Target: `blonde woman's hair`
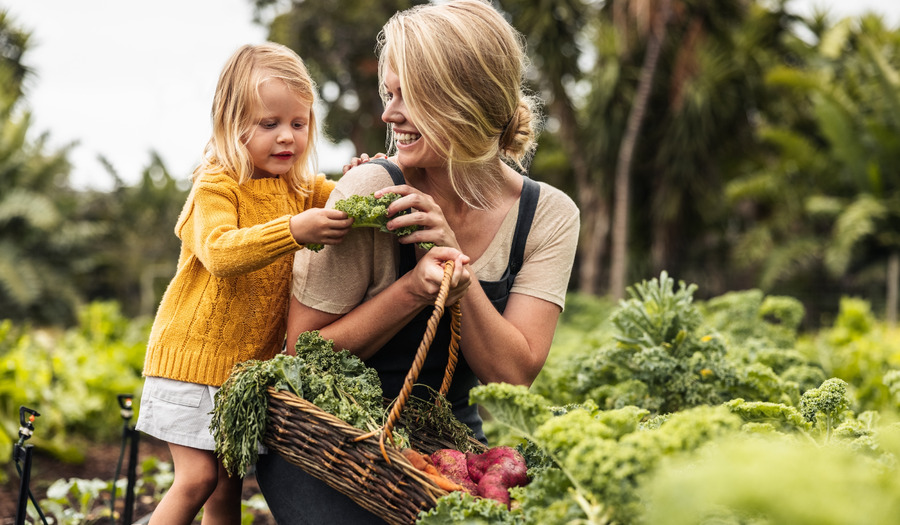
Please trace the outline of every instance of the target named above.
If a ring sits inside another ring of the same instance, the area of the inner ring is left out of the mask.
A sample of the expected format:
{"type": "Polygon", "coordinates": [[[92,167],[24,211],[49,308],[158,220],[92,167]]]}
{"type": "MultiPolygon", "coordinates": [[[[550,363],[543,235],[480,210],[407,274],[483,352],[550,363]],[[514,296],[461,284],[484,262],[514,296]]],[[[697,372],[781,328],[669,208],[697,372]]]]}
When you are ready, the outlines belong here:
{"type": "Polygon", "coordinates": [[[270,42],[257,45],[244,45],[237,50],[226,63],[219,78],[212,106],[212,135],[205,148],[201,162],[194,172],[193,179],[203,174],[227,174],[241,184],[252,178],[254,168],[246,143],[256,128],[255,115],[262,102],[259,90],[261,84],[267,81],[280,80],[299,98],[310,106],[309,132],[307,147],[286,175],[287,182],[295,190],[301,193],[308,192],[317,169],[316,147],[317,129],[314,107],[316,88],[301,58],[291,48],[270,42]]]}
{"type": "MultiPolygon", "coordinates": [[[[492,208],[501,189],[502,173],[497,158],[524,170],[533,152],[540,124],[539,105],[536,98],[525,93],[523,83],[527,62],[523,37],[488,3],[478,0],[454,0],[443,4],[423,4],[394,15],[383,28],[378,39],[380,92],[386,103],[385,74],[388,67],[399,77],[402,93],[412,120],[433,147],[447,159],[450,180],[457,194],[469,205],[478,208],[492,208]]],[[[392,131],[388,129],[389,148],[393,148],[392,131]]]]}

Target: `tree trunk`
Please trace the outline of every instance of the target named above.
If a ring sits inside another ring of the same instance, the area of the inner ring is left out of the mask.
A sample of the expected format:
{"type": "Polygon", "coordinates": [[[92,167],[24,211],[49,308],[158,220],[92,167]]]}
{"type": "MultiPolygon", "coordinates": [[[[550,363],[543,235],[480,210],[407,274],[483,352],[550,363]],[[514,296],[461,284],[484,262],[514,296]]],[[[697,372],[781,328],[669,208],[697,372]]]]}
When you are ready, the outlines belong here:
{"type": "Polygon", "coordinates": [[[900,288],[900,251],[894,251],[889,256],[887,267],[886,320],[888,326],[896,326],[898,313],[898,300],[900,300],[900,291],[897,290],[900,288]]]}
{"type": "Polygon", "coordinates": [[[645,115],[667,28],[670,10],[670,0],[663,0],[660,14],[649,34],[648,42],[640,75],[638,87],[629,115],[622,141],[620,145],[615,177],[615,189],[613,217],[610,280],[610,295],[616,300],[624,298],[626,285],[628,236],[628,218],[630,211],[630,172],[638,137],[645,115]]]}
{"type": "Polygon", "coordinates": [[[600,287],[602,268],[602,262],[606,252],[605,248],[609,232],[609,219],[608,206],[597,188],[589,186],[578,191],[578,204],[581,210],[581,233],[579,241],[579,265],[577,271],[579,292],[594,295],[600,295],[600,287]]]}
{"type": "Polygon", "coordinates": [[[578,139],[578,124],[572,103],[566,95],[560,79],[553,83],[554,97],[549,107],[551,112],[560,122],[559,135],[562,146],[568,157],[574,174],[577,194],[576,199],[581,214],[581,230],[579,236],[577,277],[579,292],[594,295],[600,295],[600,278],[609,230],[609,207],[601,187],[592,176],[592,168],[586,160],[578,139]]]}

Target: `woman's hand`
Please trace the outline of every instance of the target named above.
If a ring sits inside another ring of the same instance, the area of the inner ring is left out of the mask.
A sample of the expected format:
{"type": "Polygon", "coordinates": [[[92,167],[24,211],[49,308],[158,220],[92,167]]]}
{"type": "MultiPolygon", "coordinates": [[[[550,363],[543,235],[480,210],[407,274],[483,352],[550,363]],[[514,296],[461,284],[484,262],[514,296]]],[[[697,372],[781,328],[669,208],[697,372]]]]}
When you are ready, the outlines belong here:
{"type": "Polygon", "coordinates": [[[408,279],[408,291],[423,304],[434,304],[442,283],[445,271],[444,264],[448,261],[454,261],[454,266],[450,282],[450,288],[445,303],[448,306],[460,300],[465,295],[470,283],[471,275],[466,265],[470,262],[469,257],[455,249],[436,246],[424,254],[414,269],[402,278],[408,279]]]}
{"type": "Polygon", "coordinates": [[[453,230],[449,225],[440,207],[431,196],[408,185],[398,185],[383,188],[374,192],[374,197],[378,198],[388,193],[395,193],[402,196],[390,204],[387,215],[394,218],[388,221],[387,226],[390,230],[408,226],[419,226],[418,230],[399,238],[400,244],[421,243],[432,243],[436,246],[440,246],[460,249],[453,230]],[[410,213],[398,216],[395,214],[409,208],[410,213]]]}
{"type": "Polygon", "coordinates": [[[351,169],[359,165],[367,162],[372,159],[384,158],[388,158],[386,154],[382,153],[379,153],[370,158],[368,154],[363,153],[358,157],[353,157],[349,164],[345,164],[342,169],[342,173],[346,174],[345,173],[351,169]]]}

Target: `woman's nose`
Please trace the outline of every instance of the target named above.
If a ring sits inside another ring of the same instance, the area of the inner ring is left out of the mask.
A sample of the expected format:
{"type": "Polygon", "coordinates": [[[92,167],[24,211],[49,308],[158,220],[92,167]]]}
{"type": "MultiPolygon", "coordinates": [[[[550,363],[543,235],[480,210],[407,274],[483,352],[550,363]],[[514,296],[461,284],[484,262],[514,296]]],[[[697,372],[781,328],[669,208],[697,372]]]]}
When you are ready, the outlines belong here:
{"type": "Polygon", "coordinates": [[[388,123],[395,123],[402,120],[400,113],[397,108],[397,104],[395,100],[391,100],[386,104],[381,117],[383,122],[388,123]]]}

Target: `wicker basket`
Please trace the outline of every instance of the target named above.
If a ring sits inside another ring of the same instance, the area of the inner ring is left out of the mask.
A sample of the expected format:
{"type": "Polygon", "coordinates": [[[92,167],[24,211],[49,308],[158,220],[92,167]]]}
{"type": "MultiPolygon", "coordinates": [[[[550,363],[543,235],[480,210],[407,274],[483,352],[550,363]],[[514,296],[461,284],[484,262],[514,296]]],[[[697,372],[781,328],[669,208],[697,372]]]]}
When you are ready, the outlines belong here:
{"type": "MultiPolygon", "coordinates": [[[[435,309],[399,396],[392,406],[384,427],[375,432],[367,433],[350,425],[292,393],[269,389],[268,420],[264,444],[288,461],[347,496],[366,509],[392,524],[412,524],[419,512],[433,507],[438,499],[447,493],[411,464],[396,446],[385,446],[385,439],[389,438],[396,423],[404,424],[402,412],[425,358],[443,311],[453,267],[453,261],[446,263],[444,281],[435,303],[435,309]]],[[[450,357],[440,393],[445,395],[456,366],[458,352],[460,311],[457,303],[452,306],[450,357]]],[[[430,453],[440,448],[451,448],[456,446],[436,431],[431,432],[426,429],[410,436],[413,447],[422,452],[430,453]]],[[[481,442],[471,439],[473,449],[483,448],[481,442]]]]}

